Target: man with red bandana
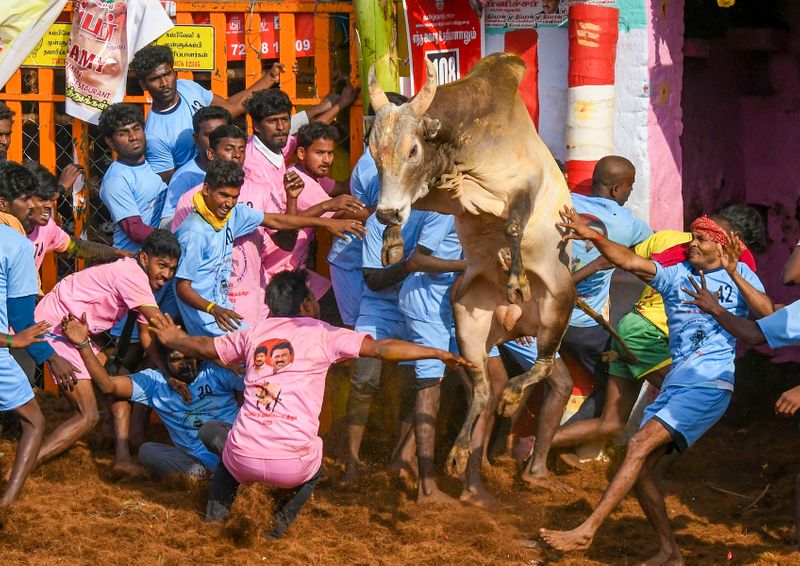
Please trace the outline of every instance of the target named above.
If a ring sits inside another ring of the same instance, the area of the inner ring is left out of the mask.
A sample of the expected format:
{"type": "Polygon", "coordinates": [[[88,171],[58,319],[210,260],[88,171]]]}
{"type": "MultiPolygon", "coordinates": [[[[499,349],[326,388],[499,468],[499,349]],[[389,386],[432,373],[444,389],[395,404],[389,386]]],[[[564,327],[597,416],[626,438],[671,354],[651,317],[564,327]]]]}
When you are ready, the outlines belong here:
{"type": "Polygon", "coordinates": [[[772,313],[773,303],[763,292],[763,286],[752,270],[738,260],[743,246],[727,221],[703,216],[692,223],[687,261],[666,268],[656,262],[639,257],[634,252],[605,238],[587,225],[573,209],[564,209],[561,226],[569,231],[565,239],[590,240],[613,265],[637,275],[662,295],[669,325],[672,368],[665,378],[659,396],[646,410],[641,428],[629,441],[624,461],[592,514],[578,527],[569,531],[552,531],[541,528],[540,535],[554,548],[565,551],[586,549],[590,546],[597,530],[612,511],[632,488],[658,538],[659,551],[648,564],[683,564],[680,550],[670,527],[663,496],[653,478],[654,467],[672,448],[682,452],[694,443],[722,417],[733,394],[735,339],[711,316],[698,307],[692,289],[708,289],[717,294],[722,308],[736,315],[762,317],[772,313]]]}
{"type": "MultiPolygon", "coordinates": [[[[623,432],[644,380],[659,388],[672,362],[669,346],[669,330],[663,299],[652,287],[646,286],[634,307],[618,323],[616,329],[630,351],[634,353],[638,360],[630,361],[621,357],[610,362],[608,383],[604,407],[601,417],[578,421],[558,428],[552,444],[557,447],[575,446],[598,440],[611,441],[623,432]]],[[[765,230],[760,214],[752,207],[744,205],[729,205],[712,216],[727,221],[744,246],[739,260],[755,272],[756,266],[750,250],[764,251],[765,230]]],[[[656,261],[666,268],[686,261],[692,233],[662,229],[633,248],[639,257],[656,261]]],[[[603,256],[587,265],[588,270],[603,270],[612,266],[603,256]]],[[[613,339],[610,347],[621,356],[625,350],[613,339]]]]}

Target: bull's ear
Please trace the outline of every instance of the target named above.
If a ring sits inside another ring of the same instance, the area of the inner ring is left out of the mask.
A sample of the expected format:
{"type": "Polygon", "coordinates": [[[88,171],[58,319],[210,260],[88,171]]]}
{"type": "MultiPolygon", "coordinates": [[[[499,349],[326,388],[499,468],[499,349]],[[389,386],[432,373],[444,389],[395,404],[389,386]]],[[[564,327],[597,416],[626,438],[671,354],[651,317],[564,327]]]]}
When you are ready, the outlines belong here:
{"type": "Polygon", "coordinates": [[[426,140],[433,140],[437,135],[441,127],[441,122],[437,119],[431,118],[428,116],[423,116],[422,120],[424,136],[425,136],[426,140]]]}

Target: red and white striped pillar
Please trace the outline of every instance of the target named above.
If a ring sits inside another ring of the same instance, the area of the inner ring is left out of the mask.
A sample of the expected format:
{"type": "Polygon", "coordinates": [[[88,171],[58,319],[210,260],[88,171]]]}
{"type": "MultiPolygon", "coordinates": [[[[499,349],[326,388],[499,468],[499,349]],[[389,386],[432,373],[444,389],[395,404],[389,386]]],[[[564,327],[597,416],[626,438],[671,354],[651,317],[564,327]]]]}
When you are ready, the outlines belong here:
{"type": "Polygon", "coordinates": [[[566,164],[569,189],[582,194],[590,193],[592,174],[596,163],[600,158],[613,153],[613,127],[615,92],[615,69],[619,13],[616,8],[584,4],[577,4],[570,7],[568,21],[569,46],[568,97],[566,128],[566,164]]]}

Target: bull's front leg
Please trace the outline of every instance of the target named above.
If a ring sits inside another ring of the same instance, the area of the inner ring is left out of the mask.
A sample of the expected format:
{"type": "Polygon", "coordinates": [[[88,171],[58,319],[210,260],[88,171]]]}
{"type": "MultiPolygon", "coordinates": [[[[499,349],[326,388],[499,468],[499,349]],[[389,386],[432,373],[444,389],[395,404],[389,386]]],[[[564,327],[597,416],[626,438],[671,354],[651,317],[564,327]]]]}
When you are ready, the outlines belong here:
{"type": "Polygon", "coordinates": [[[507,299],[509,303],[528,302],[531,298],[530,285],[523,264],[521,246],[524,230],[530,217],[532,207],[530,197],[527,191],[515,193],[512,198],[509,210],[509,217],[505,227],[505,237],[509,244],[510,254],[508,261],[509,278],[507,284],[507,299]]]}

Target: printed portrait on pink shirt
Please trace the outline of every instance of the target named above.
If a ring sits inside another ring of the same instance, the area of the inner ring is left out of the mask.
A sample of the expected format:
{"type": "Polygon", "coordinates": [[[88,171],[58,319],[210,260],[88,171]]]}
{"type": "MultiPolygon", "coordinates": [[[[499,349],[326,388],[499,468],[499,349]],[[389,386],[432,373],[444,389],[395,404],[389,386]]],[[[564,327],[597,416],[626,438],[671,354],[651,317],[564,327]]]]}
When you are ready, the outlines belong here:
{"type": "Polygon", "coordinates": [[[273,339],[262,341],[256,348],[254,352],[253,364],[254,368],[259,375],[263,373],[270,374],[275,374],[288,367],[294,362],[294,348],[289,340],[281,338],[273,339]],[[272,369],[271,373],[267,370],[268,367],[272,369]]]}

